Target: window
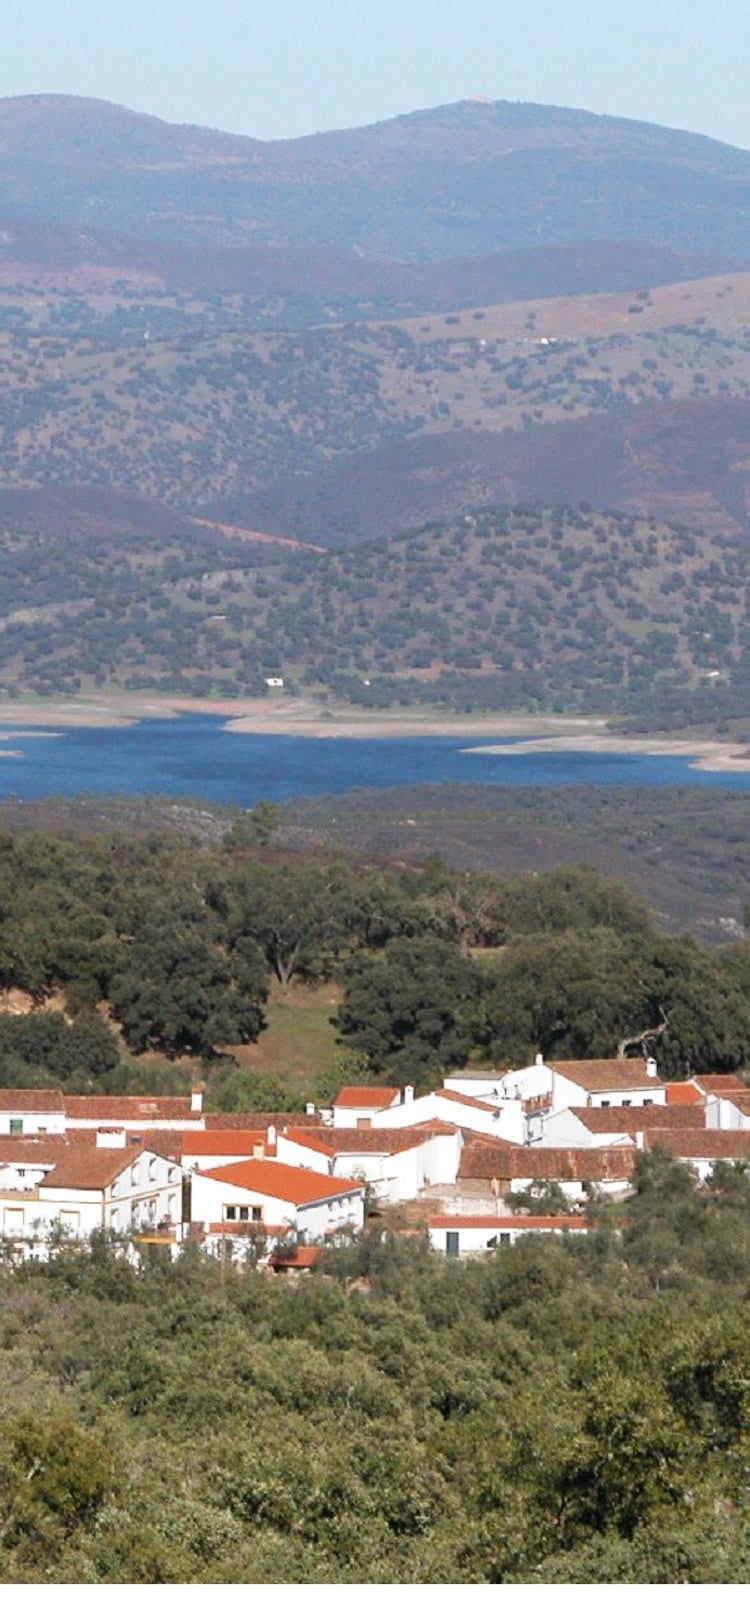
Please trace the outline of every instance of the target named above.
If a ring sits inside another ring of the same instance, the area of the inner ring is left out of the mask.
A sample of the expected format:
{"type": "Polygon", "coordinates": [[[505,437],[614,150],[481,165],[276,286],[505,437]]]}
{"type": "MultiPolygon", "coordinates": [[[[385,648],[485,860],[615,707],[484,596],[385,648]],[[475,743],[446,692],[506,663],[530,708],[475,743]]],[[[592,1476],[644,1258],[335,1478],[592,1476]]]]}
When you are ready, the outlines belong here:
{"type": "Polygon", "coordinates": [[[605,1108],[609,1107],[611,1103],[609,1099],[602,1099],[600,1103],[601,1107],[605,1108]]]}
{"type": "Polygon", "coordinates": [[[459,1253],[459,1235],[458,1231],[446,1231],[446,1255],[449,1257],[457,1257],[459,1253]]]}
{"type": "Polygon", "coordinates": [[[509,1232],[505,1232],[499,1234],[499,1243],[501,1247],[511,1246],[511,1236],[509,1232]]]}
{"type": "Polygon", "coordinates": [[[24,1231],[24,1211],[22,1207],[17,1208],[13,1207],[5,1207],[4,1212],[3,1231],[6,1236],[22,1236],[24,1231]]]}
{"type": "Polygon", "coordinates": [[[148,1172],[149,1182],[155,1182],[157,1177],[157,1162],[156,1158],[152,1158],[149,1163],[149,1167],[148,1172]]]}
{"type": "Polygon", "coordinates": [[[140,1162],[136,1161],[131,1170],[131,1183],[133,1187],[140,1185],[141,1177],[140,1162]]]}
{"type": "Polygon", "coordinates": [[[631,1099],[627,1098],[622,1100],[622,1107],[628,1107],[632,1105],[631,1099]]]}
{"type": "Polygon", "coordinates": [[[226,1221],[232,1221],[236,1220],[237,1212],[236,1206],[232,1205],[225,1205],[223,1208],[223,1219],[226,1221]]]}
{"type": "Polygon", "coordinates": [[[11,1135],[22,1135],[24,1130],[23,1118],[14,1118],[10,1118],[9,1130],[11,1135]]]}
{"type": "Polygon", "coordinates": [[[61,1209],[60,1214],[60,1223],[62,1228],[67,1232],[74,1234],[78,1234],[80,1227],[80,1212],[77,1210],[69,1210],[61,1209]]]}

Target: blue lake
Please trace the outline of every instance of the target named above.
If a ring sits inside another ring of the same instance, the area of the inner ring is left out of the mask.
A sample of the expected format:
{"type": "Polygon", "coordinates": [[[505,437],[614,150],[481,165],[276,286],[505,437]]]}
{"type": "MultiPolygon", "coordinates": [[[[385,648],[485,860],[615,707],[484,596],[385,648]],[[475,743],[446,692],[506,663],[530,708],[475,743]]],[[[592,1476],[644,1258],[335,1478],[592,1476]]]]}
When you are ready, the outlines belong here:
{"type": "Polygon", "coordinates": [[[145,719],[127,728],[30,729],[23,724],[0,724],[0,731],[10,735],[0,747],[20,754],[0,759],[0,796],[32,800],[56,794],[69,797],[83,792],[131,795],[150,793],[192,797],[249,808],[261,799],[282,800],[363,789],[446,782],[518,786],[572,784],[659,786],[679,784],[750,790],[750,772],[698,772],[683,758],[646,755],[555,753],[494,756],[465,753],[498,741],[449,737],[383,739],[313,738],[227,733],[222,717],[192,714],[169,719],[145,719]]]}

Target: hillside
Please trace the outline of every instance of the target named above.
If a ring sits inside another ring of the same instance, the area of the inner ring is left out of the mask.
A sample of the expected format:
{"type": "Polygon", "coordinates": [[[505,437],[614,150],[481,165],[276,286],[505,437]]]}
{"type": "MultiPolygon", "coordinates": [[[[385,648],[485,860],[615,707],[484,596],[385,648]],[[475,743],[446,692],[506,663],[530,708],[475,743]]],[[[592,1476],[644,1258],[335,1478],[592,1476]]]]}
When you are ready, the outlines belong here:
{"type": "Polygon", "coordinates": [[[746,542],[651,519],[534,507],[474,511],[391,539],[326,551],[241,537],[167,513],[161,521],[150,504],[98,491],[50,491],[0,494],[0,554],[6,581],[0,605],[0,687],[6,693],[67,693],[102,687],[202,695],[263,693],[265,675],[281,672],[290,688],[326,691],[369,707],[422,702],[458,709],[597,710],[650,717],[687,709],[716,720],[737,710],[747,678],[750,554],[746,542]]]}
{"type": "Polygon", "coordinates": [[[748,679],[746,602],[750,519],[750,154],[689,134],[549,107],[472,102],[415,113],[377,126],[270,144],[166,123],[94,101],[36,97],[0,103],[0,543],[5,581],[0,606],[0,686],[7,692],[69,693],[101,686],[231,695],[254,693],[279,669],[291,685],[379,705],[421,700],[442,706],[595,710],[673,725],[692,715],[715,725],[741,712],[748,679]]]}
{"type": "Polygon", "coordinates": [[[513,304],[417,319],[260,333],[242,329],[242,304],[219,300],[208,332],[209,305],[191,301],[175,311],[164,305],[134,319],[125,301],[114,307],[58,299],[40,327],[38,297],[12,304],[7,295],[4,330],[0,296],[0,345],[5,381],[0,411],[0,465],[7,483],[101,483],[216,518],[326,543],[351,538],[364,514],[366,532],[384,533],[467,503],[528,498],[613,505],[682,518],[684,495],[708,495],[723,514],[744,517],[745,400],[750,391],[750,276],[743,274],[676,287],[513,304]],[[644,416],[648,438],[670,435],[663,453],[649,445],[650,473],[631,469],[642,453],[626,440],[644,416]],[[440,498],[447,462],[454,493],[449,505],[440,498]],[[720,441],[719,452],[694,447],[712,431],[720,441]],[[375,526],[381,498],[368,479],[382,479],[383,510],[375,526]],[[572,436],[581,446],[570,448],[570,425],[591,424],[572,436]],[[576,462],[566,474],[544,464],[576,462]],[[738,461],[731,460],[734,431],[739,431],[738,461]],[[388,481],[399,490],[388,502],[388,481]]]}

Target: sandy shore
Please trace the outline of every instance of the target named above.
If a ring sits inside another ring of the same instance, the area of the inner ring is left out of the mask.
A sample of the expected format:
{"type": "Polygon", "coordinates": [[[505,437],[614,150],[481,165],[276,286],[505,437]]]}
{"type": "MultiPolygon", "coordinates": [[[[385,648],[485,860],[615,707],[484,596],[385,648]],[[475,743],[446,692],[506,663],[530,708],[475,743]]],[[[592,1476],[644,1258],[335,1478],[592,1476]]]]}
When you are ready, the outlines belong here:
{"type": "Polygon", "coordinates": [[[65,701],[0,701],[0,737],[19,737],[17,730],[3,734],[3,725],[18,724],[27,728],[106,727],[127,726],[145,718],[170,718],[187,713],[213,714],[225,718],[228,731],[235,733],[282,734],[301,737],[340,738],[447,736],[493,738],[540,737],[604,730],[605,722],[587,718],[496,715],[455,716],[405,711],[367,712],[345,706],[327,708],[317,700],[288,696],[206,700],[163,696],[132,696],[124,695],[95,696],[65,701]]]}
{"type": "Polygon", "coordinates": [[[520,747],[514,744],[495,744],[477,749],[468,749],[465,753],[477,755],[515,755],[558,752],[586,754],[639,754],[678,757],[688,760],[692,766],[705,771],[750,771],[750,751],[747,746],[706,740],[673,739],[666,735],[653,737],[641,736],[630,737],[603,732],[599,734],[577,735],[530,738],[520,747]]]}
{"type": "Polygon", "coordinates": [[[0,742],[35,736],[34,730],[63,730],[67,727],[126,727],[146,718],[171,718],[187,713],[211,714],[225,718],[227,731],[238,734],[264,734],[322,738],[382,738],[451,737],[499,741],[469,753],[515,755],[558,752],[667,755],[685,758],[698,768],[709,771],[750,771],[750,750],[747,746],[714,740],[614,734],[608,731],[605,719],[523,715],[440,715],[408,710],[369,712],[345,706],[325,707],[317,700],[289,696],[207,700],[125,694],[96,696],[62,701],[0,701],[0,742]],[[502,741],[523,739],[523,746],[502,741]]]}

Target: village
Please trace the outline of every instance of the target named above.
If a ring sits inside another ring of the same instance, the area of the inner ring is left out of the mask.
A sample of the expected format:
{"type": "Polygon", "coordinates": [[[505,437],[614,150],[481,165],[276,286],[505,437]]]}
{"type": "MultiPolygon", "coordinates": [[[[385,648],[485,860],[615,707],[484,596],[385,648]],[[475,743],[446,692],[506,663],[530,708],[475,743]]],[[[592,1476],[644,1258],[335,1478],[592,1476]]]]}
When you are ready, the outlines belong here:
{"type": "Polygon", "coordinates": [[[587,1211],[590,1200],[621,1201],[631,1194],[638,1153],[664,1148],[703,1184],[719,1163],[750,1164],[750,1090],[735,1074],[701,1075],[677,1082],[663,1080],[652,1057],[547,1062],[540,1056],[522,1070],[463,1069],[446,1076],[441,1087],[416,1096],[412,1087],[356,1086],[342,1087],[332,1107],[289,1114],[217,1113],[205,1110],[202,1085],[184,1097],[70,1096],[58,1090],[0,1090],[0,1199],[6,1260],[45,1260],[56,1247],[103,1233],[132,1251],[152,1243],[176,1256],[189,1244],[236,1265],[252,1263],[277,1272],[301,1272],[315,1264],[324,1245],[352,1240],[368,1225],[424,1232],[433,1250],[449,1258],[477,1256],[537,1234],[584,1233],[595,1225],[587,1211]]]}

